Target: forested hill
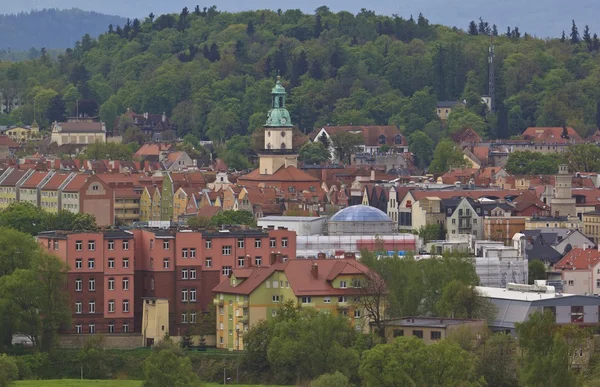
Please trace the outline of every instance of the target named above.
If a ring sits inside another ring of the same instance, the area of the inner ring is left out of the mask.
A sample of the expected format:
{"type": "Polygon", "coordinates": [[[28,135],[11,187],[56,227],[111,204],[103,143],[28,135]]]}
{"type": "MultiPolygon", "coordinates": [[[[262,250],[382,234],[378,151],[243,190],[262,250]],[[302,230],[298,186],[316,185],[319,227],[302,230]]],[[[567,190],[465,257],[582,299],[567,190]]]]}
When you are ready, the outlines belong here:
{"type": "Polygon", "coordinates": [[[314,14],[304,14],[299,11],[225,13],[213,8],[184,9],[181,14],[154,16],[119,26],[95,39],[85,37],[56,61],[43,57],[37,60],[12,64],[0,62],[0,82],[21,90],[26,105],[0,120],[27,123],[33,122],[33,100],[37,107],[37,121],[43,126],[60,117],[57,112],[65,107],[71,115],[79,99],[79,113],[95,114],[96,105],[103,121],[110,124],[129,107],[137,112],[167,113],[182,136],[190,132],[199,138],[223,141],[236,134],[250,135],[264,123],[275,78],[279,73],[288,93],[288,103],[293,123],[306,133],[321,125],[396,124],[407,136],[421,130],[436,144],[439,139],[465,127],[471,127],[489,138],[508,137],[519,134],[528,126],[571,126],[584,136],[596,129],[600,99],[600,40],[581,26],[575,26],[571,37],[571,23],[567,22],[565,39],[541,40],[530,37],[521,31],[503,29],[495,39],[495,75],[497,113],[489,113],[479,97],[488,93],[488,48],[494,25],[475,22],[468,31],[430,24],[424,16],[413,19],[382,16],[366,10],[356,15],[346,12],[333,13],[323,6],[314,14]],[[436,102],[446,100],[466,100],[468,107],[454,111],[443,128],[436,117],[436,102]]]}
{"type": "Polygon", "coordinates": [[[61,10],[53,9],[43,9],[45,10],[6,15],[0,15],[0,49],[16,51],[28,50],[32,47],[38,49],[44,47],[48,49],[72,47],[79,38],[87,33],[94,37],[106,31],[108,24],[124,24],[126,20],[118,16],[113,16],[76,9],[61,10]]]}

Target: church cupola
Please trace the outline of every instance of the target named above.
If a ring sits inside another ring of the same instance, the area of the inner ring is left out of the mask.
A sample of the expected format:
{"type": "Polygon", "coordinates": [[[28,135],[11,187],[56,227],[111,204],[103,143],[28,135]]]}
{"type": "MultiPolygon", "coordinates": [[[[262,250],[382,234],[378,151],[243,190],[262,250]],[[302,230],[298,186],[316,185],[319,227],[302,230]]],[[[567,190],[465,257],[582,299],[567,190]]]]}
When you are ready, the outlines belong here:
{"type": "Polygon", "coordinates": [[[276,83],[271,92],[271,100],[272,104],[267,116],[267,120],[265,126],[270,127],[293,127],[291,120],[290,115],[285,106],[286,100],[286,91],[281,82],[281,78],[278,76],[276,83]]]}

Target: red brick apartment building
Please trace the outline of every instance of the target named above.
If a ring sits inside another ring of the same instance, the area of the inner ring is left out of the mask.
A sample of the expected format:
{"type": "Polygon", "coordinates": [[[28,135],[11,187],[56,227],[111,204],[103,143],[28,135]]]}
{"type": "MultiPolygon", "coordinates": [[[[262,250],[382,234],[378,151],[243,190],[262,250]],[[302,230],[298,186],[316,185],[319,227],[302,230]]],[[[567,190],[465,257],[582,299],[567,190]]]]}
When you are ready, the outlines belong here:
{"type": "Polygon", "coordinates": [[[296,259],[296,233],[288,230],[255,230],[181,231],[136,229],[130,231],[108,231],[92,233],[44,232],[38,235],[38,240],[43,247],[62,258],[68,264],[68,284],[72,313],[72,325],[64,332],[79,334],[104,333],[102,334],[142,332],[143,298],[151,297],[169,300],[169,335],[181,335],[191,323],[195,323],[199,313],[209,311],[213,298],[213,289],[235,269],[269,264],[270,254],[279,254],[283,260],[296,259]]]}

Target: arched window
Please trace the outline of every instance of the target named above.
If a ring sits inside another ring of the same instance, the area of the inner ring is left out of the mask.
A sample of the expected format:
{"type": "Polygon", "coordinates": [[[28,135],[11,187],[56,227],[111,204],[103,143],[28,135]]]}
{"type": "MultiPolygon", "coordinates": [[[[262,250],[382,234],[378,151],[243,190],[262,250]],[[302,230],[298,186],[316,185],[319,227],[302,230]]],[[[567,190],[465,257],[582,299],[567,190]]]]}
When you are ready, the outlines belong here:
{"type": "Polygon", "coordinates": [[[394,140],[395,144],[402,144],[402,136],[400,135],[396,135],[394,140]]]}
{"type": "Polygon", "coordinates": [[[271,149],[271,145],[269,142],[267,145],[267,149],[271,149]]]}
{"type": "Polygon", "coordinates": [[[286,149],[286,144],[282,142],[281,147],[281,149],[286,149]]]}
{"type": "Polygon", "coordinates": [[[281,95],[279,98],[279,107],[282,108],[284,107],[283,97],[281,95]]]}
{"type": "Polygon", "coordinates": [[[379,138],[379,144],[386,144],[386,136],[384,135],[380,135],[379,138]]]}

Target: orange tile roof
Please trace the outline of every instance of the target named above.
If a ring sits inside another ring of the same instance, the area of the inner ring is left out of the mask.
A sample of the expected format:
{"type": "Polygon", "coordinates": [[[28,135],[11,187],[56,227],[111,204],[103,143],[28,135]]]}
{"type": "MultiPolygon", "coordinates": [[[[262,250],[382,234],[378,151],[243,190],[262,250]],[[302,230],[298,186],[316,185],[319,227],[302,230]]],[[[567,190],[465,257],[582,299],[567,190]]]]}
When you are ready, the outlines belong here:
{"type": "Polygon", "coordinates": [[[30,189],[36,188],[41,182],[41,181],[50,173],[46,171],[37,171],[30,175],[27,179],[21,186],[21,188],[30,189]]]}
{"type": "Polygon", "coordinates": [[[136,191],[132,188],[119,188],[113,190],[116,199],[117,198],[137,198],[141,197],[141,191],[136,191]]]}
{"type": "Polygon", "coordinates": [[[64,173],[56,172],[41,189],[44,190],[55,190],[59,188],[63,183],[70,175],[70,173],[64,173]]]}
{"type": "Polygon", "coordinates": [[[596,264],[600,262],[600,251],[593,248],[584,250],[580,248],[575,248],[568,253],[557,263],[554,265],[554,269],[576,270],[588,270],[593,269],[596,264]]]}
{"type": "Polygon", "coordinates": [[[5,135],[0,135],[0,145],[4,145],[9,147],[10,148],[18,148],[19,146],[19,144],[14,141],[9,137],[5,135]]]}
{"type": "Polygon", "coordinates": [[[2,182],[0,185],[3,186],[14,187],[19,180],[26,174],[27,170],[14,169],[2,182]]]}
{"type": "Polygon", "coordinates": [[[140,157],[150,155],[152,155],[159,156],[161,151],[167,151],[171,149],[172,145],[170,144],[162,144],[158,143],[160,144],[145,144],[140,147],[135,153],[135,157],[140,157]]]}
{"type": "Polygon", "coordinates": [[[271,181],[282,182],[313,182],[318,183],[320,180],[312,176],[293,166],[286,167],[282,167],[271,175],[260,174],[259,168],[245,175],[239,177],[238,181],[243,185],[243,181],[252,181],[267,182],[271,181]]]}
{"type": "Polygon", "coordinates": [[[529,127],[524,131],[522,135],[524,139],[528,140],[532,140],[536,142],[561,143],[568,143],[572,140],[581,141],[582,139],[576,131],[571,127],[566,128],[569,138],[563,138],[562,136],[564,131],[564,127],[529,127]]]}
{"type": "Polygon", "coordinates": [[[78,174],[64,187],[63,191],[70,192],[78,192],[83,186],[87,180],[90,176],[89,174],[78,174]]]}
{"type": "Polygon", "coordinates": [[[210,218],[216,215],[223,210],[221,209],[223,208],[216,206],[204,206],[198,211],[197,216],[200,217],[210,218]]]}

